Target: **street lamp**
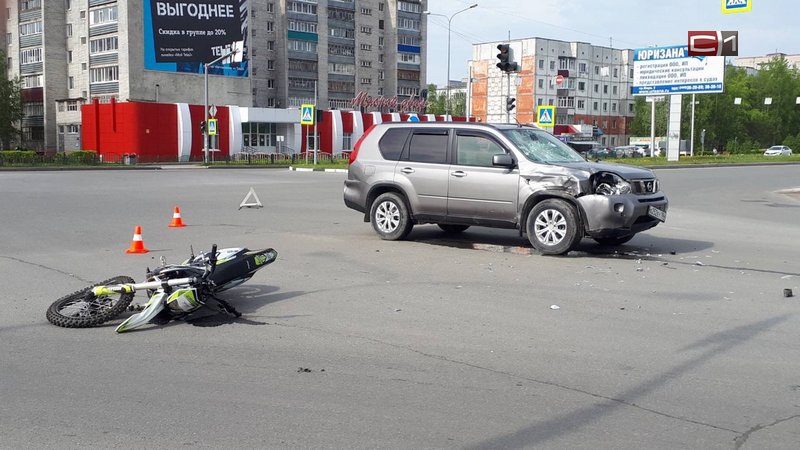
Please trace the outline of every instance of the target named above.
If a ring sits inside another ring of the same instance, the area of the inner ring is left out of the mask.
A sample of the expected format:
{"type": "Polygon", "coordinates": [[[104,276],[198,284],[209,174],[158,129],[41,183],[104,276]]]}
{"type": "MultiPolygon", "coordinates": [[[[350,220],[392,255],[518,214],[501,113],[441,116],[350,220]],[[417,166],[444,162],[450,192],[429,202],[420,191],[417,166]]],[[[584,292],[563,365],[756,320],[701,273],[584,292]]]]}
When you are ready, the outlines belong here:
{"type": "Polygon", "coordinates": [[[208,79],[208,71],[209,67],[226,58],[232,58],[240,52],[242,51],[234,45],[234,47],[232,51],[208,63],[204,63],[204,84],[205,88],[204,103],[204,121],[205,127],[203,131],[204,135],[204,164],[208,164],[209,141],[208,126],[209,116],[208,96],[209,98],[208,79]]]}
{"type": "Polygon", "coordinates": [[[449,16],[443,14],[433,13],[429,11],[423,11],[423,14],[428,15],[434,15],[444,17],[448,19],[448,39],[447,62],[446,96],[447,96],[445,105],[446,107],[445,115],[450,115],[450,68],[451,28],[451,24],[453,17],[460,13],[474,8],[478,6],[477,2],[468,7],[456,12],[449,16]]]}

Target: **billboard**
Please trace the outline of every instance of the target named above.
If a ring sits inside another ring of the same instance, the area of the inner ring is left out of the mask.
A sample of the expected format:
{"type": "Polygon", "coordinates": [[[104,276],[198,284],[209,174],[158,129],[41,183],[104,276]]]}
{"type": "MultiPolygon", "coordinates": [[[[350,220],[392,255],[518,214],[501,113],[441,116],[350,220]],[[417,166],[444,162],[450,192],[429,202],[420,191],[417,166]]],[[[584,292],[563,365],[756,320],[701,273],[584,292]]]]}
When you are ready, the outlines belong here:
{"type": "Polygon", "coordinates": [[[678,46],[644,48],[634,50],[634,73],[632,91],[632,95],[652,95],[706,93],[716,93],[723,92],[723,85],[725,57],[721,56],[689,56],[688,45],[678,46]]]}
{"type": "Polygon", "coordinates": [[[203,74],[203,64],[212,61],[228,53],[235,47],[244,48],[244,58],[241,62],[223,61],[209,68],[209,74],[248,77],[247,45],[248,25],[248,0],[205,0],[197,1],[175,0],[143,0],[144,26],[144,69],[151,70],[203,74]]]}

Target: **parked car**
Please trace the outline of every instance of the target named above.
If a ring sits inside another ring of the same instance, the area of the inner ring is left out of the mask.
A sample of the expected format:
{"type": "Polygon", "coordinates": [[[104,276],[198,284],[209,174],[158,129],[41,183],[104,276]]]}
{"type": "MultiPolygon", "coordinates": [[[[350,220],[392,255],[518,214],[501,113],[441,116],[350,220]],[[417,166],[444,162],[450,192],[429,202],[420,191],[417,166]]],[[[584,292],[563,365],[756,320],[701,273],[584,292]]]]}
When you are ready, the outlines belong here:
{"type": "Polygon", "coordinates": [[[518,229],[541,254],[564,254],[573,249],[585,235],[604,245],[619,245],[666,220],[668,202],[652,170],[623,165],[588,162],[566,144],[540,128],[502,124],[393,122],[374,125],[357,142],[351,154],[343,195],[346,206],[362,213],[365,222],[371,222],[374,231],[384,240],[402,240],[418,224],[435,223],[446,233],[460,233],[472,226],[518,229]]]}
{"type": "Polygon", "coordinates": [[[792,156],[792,149],[787,146],[780,145],[776,145],[771,147],[764,152],[764,156],[792,156]]]}
{"type": "Polygon", "coordinates": [[[635,146],[621,146],[613,148],[617,158],[642,157],[644,156],[644,151],[641,147],[635,146]]]}
{"type": "Polygon", "coordinates": [[[609,149],[602,147],[594,147],[585,153],[586,159],[602,159],[611,158],[615,155],[609,149]]]}

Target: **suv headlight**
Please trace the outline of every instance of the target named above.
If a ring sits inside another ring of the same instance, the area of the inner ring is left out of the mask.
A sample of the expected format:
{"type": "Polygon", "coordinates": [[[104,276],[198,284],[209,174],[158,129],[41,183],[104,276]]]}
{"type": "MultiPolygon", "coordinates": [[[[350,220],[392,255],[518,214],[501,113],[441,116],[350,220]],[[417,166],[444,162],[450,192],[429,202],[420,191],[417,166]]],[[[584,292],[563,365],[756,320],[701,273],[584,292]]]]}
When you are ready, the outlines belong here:
{"type": "Polygon", "coordinates": [[[632,188],[630,184],[617,175],[609,172],[605,172],[597,175],[595,179],[595,185],[594,192],[598,195],[618,195],[627,194],[632,192],[632,188]]]}

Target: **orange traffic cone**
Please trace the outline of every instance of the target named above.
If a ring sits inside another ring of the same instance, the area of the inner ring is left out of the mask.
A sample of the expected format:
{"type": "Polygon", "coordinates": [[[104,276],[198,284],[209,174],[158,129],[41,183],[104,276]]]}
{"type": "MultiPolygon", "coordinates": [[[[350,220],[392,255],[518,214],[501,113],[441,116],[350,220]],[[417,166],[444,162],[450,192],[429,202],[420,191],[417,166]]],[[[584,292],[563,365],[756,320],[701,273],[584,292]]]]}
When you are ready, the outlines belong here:
{"type": "Polygon", "coordinates": [[[129,254],[148,253],[150,251],[145,248],[143,243],[141,227],[138,224],[135,229],[130,248],[125,251],[129,254]]]}
{"type": "Polygon", "coordinates": [[[174,209],[173,217],[172,221],[169,225],[169,227],[184,227],[186,226],[182,221],[179,207],[176,206],[174,209]]]}

